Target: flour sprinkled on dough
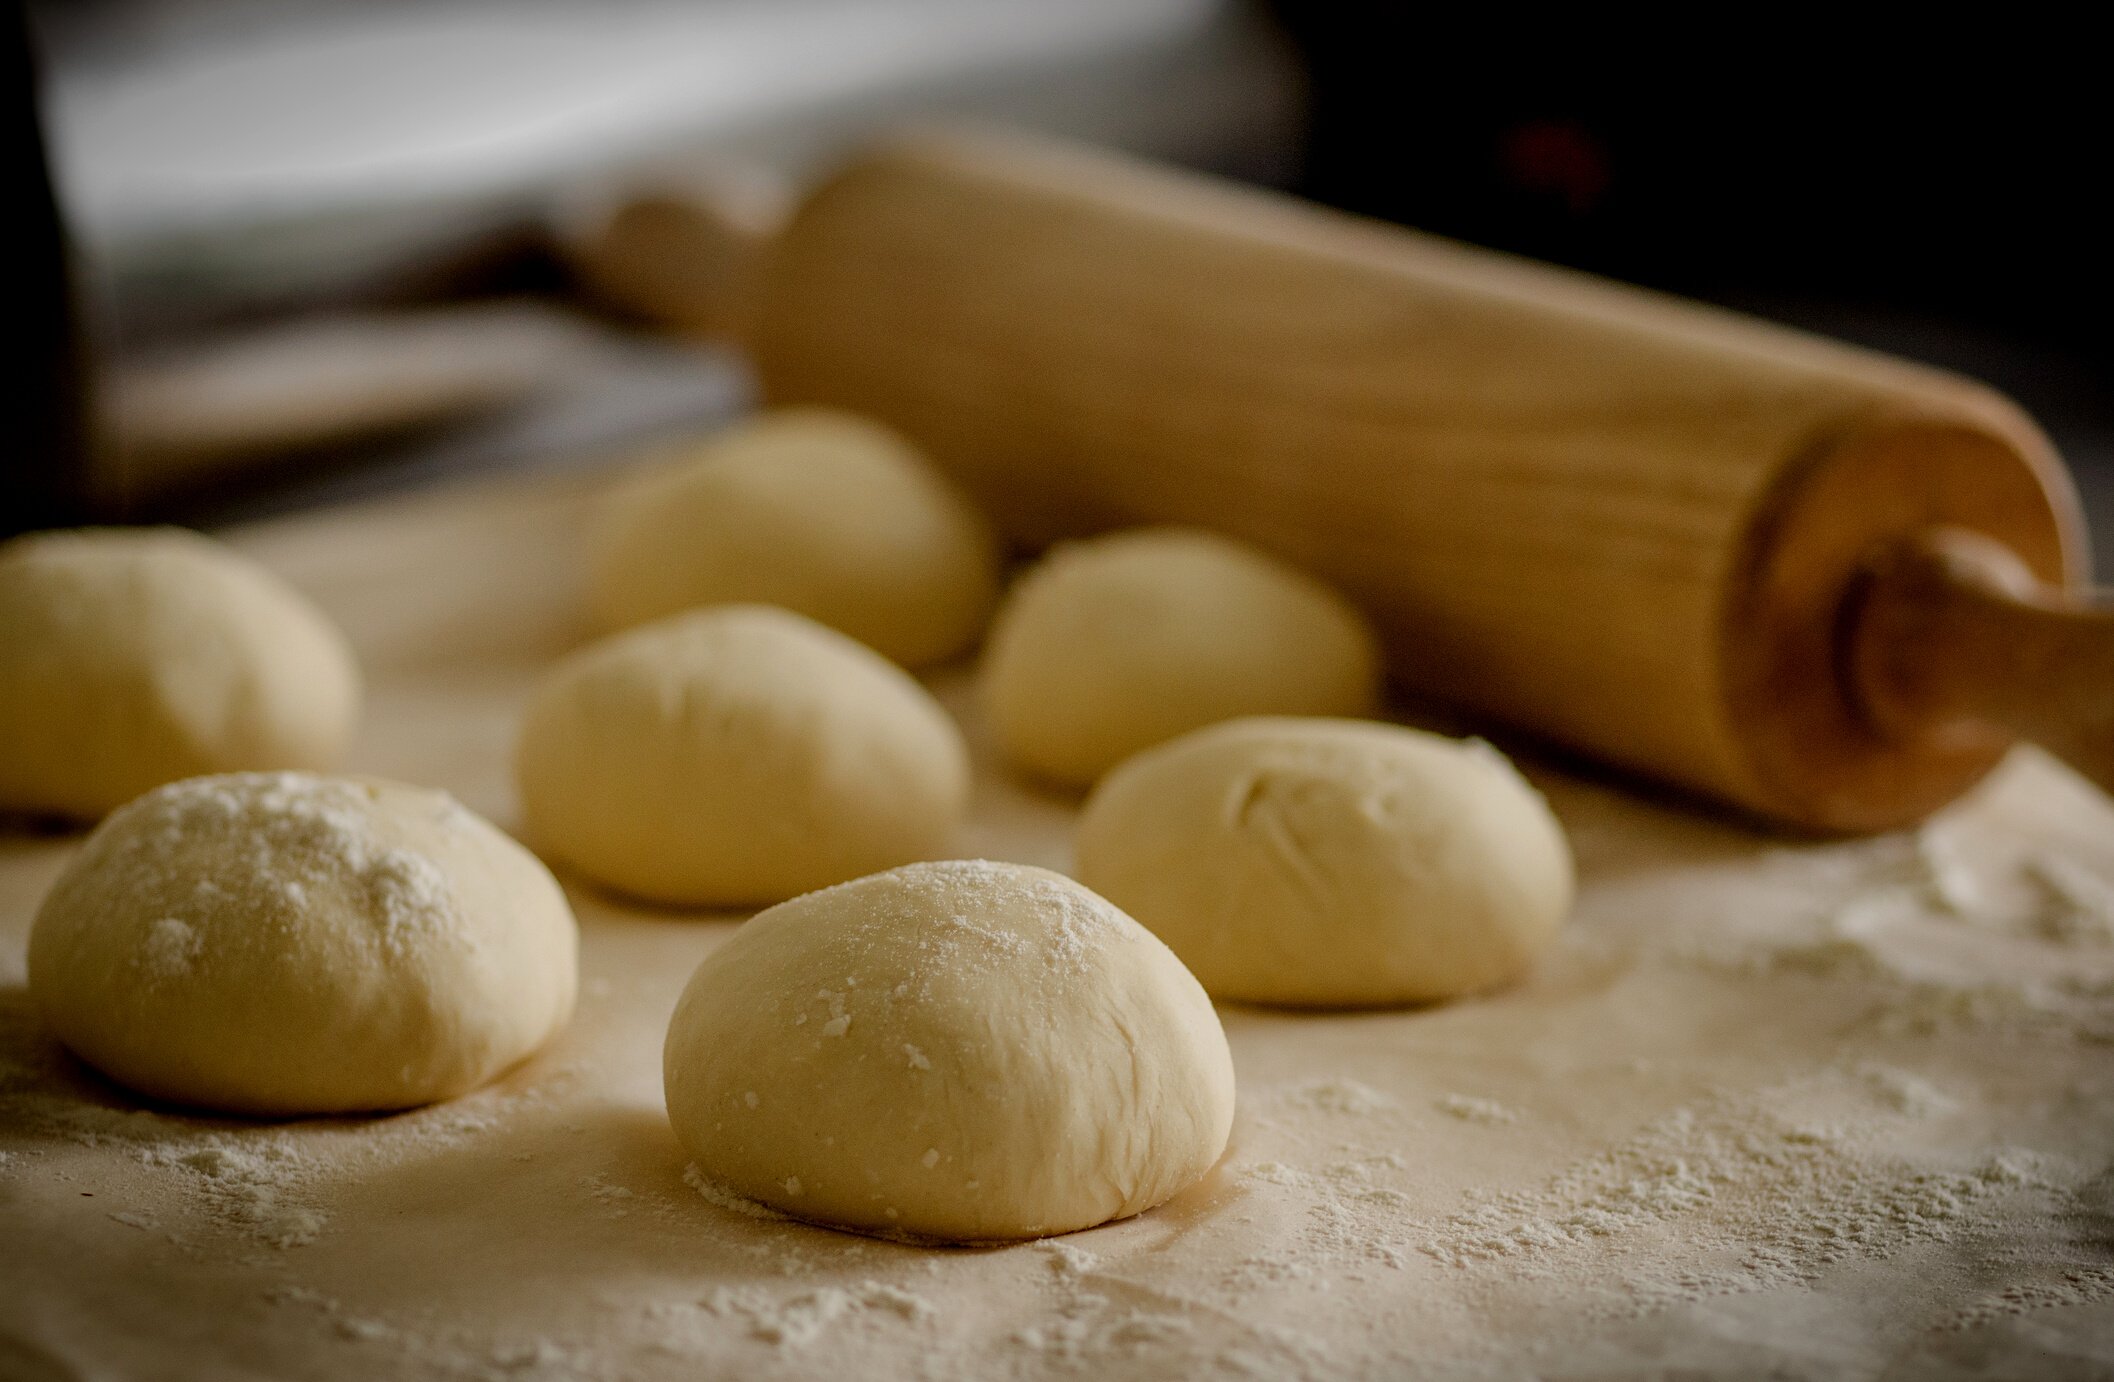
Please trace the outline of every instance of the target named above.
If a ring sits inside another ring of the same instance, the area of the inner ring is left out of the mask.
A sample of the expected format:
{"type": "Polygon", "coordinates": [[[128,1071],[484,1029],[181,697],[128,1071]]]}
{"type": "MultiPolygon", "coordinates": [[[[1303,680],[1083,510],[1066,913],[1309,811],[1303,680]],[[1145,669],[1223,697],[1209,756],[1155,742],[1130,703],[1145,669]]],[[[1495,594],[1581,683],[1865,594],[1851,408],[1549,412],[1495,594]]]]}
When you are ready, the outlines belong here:
{"type": "Polygon", "coordinates": [[[703,1173],[746,1196],[814,1221],[884,1235],[952,1241],[1001,1241],[1062,1231],[1142,1212],[1203,1174],[1223,1148],[1232,1111],[1231,1071],[1221,1027],[1200,987],[1151,934],[1076,883],[1045,870],[980,860],[914,864],[806,895],[757,915],[698,966],[670,1024],[663,1058],[668,1117],[703,1173]]]}
{"type": "Polygon", "coordinates": [[[30,983],[59,1037],[99,1070],[142,1092],[201,1107],[248,1113],[350,1112],[403,1107],[466,1091],[532,1051],[569,1016],[575,988],[575,929],[563,896],[540,862],[439,792],[380,782],[270,772],[186,780],[156,789],[112,814],[90,837],[47,896],[30,937],[30,983]]]}

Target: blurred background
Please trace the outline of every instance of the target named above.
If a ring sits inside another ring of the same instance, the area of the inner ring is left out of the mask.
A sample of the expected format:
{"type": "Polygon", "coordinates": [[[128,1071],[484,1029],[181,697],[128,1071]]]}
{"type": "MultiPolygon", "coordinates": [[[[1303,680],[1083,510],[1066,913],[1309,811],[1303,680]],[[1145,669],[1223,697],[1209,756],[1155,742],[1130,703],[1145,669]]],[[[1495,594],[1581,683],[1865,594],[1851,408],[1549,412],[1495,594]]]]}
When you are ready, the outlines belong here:
{"type": "Polygon", "coordinates": [[[1980,376],[2025,402],[2071,460],[2099,534],[2114,533],[2114,417],[2097,192],[2111,122],[2083,39],[2027,26],[1918,40],[1792,26],[1728,37],[1494,13],[1445,25],[1386,5],[1165,0],[40,0],[8,16],[12,167],[29,246],[15,330],[23,440],[0,465],[0,523],[12,527],[120,516],[215,524],[492,471],[600,463],[654,437],[705,426],[746,406],[748,378],[710,311],[644,320],[622,261],[687,234],[654,207],[694,196],[760,228],[803,186],[874,129],[918,116],[967,117],[1081,138],[1300,192],[1354,211],[1710,300],[1980,376]]]}

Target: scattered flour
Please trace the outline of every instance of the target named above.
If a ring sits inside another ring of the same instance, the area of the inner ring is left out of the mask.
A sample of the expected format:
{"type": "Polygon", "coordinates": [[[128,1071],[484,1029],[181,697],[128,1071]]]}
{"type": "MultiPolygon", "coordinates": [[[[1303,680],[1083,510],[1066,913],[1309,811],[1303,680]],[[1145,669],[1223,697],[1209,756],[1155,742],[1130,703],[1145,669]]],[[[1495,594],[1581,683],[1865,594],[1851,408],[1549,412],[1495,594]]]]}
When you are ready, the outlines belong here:
{"type": "MultiPolygon", "coordinates": [[[[457,902],[442,870],[423,854],[380,839],[359,784],[290,772],[241,774],[185,780],[162,787],[122,808],[134,827],[123,837],[93,837],[87,848],[103,853],[96,866],[99,885],[167,911],[148,931],[134,960],[152,977],[174,979],[209,958],[203,942],[231,912],[249,925],[284,927],[322,896],[341,896],[356,903],[375,926],[375,941],[391,954],[402,954],[415,938],[458,938],[457,902]],[[198,877],[193,862],[211,848],[219,862],[212,877],[198,877]]],[[[436,794],[437,819],[444,829],[465,818],[452,800],[436,794]]]]}
{"type": "Polygon", "coordinates": [[[1987,950],[2028,940],[2076,948],[2114,942],[2114,887],[2064,859],[2028,851],[1992,874],[1971,872],[1933,826],[1922,831],[1832,850],[1840,876],[1832,887],[1817,889],[1816,915],[1731,939],[1710,936],[1684,941],[1666,953],[1685,964],[1731,977],[1758,979],[1791,976],[1860,986],[1869,999],[1861,1024],[1879,1035],[1923,1038],[1952,1033],[2001,1031],[2089,1043],[2114,1042],[2114,981],[2064,972],[2037,974],[1987,950]],[[1980,950],[1960,945],[1962,934],[1987,936],[1980,950]]]}
{"type": "Polygon", "coordinates": [[[1924,1038],[1952,1033],[2005,1031],[2048,1039],[2099,1044],[2114,1043],[2114,991],[2103,983],[2010,979],[1993,979],[1979,982],[1897,982],[1889,986],[1867,1021],[1874,1031],[1885,1035],[1924,1038]]]}
{"type": "MultiPolygon", "coordinates": [[[[1125,920],[1111,905],[1061,878],[1018,874],[1014,866],[986,860],[951,860],[909,865],[904,871],[926,895],[914,905],[921,911],[939,910],[944,919],[925,943],[921,974],[988,965],[995,956],[1010,961],[1042,959],[1057,974],[1087,973],[1091,959],[1124,933],[1125,920]],[[1039,929],[1019,930],[980,922],[972,915],[988,908],[994,894],[1002,901],[1017,899],[1033,904],[1027,911],[1041,922],[1039,929]]],[[[878,928],[898,926],[902,919],[883,908],[869,911],[864,924],[878,928]]],[[[910,998],[920,985],[920,976],[913,976],[891,994],[898,999],[910,998]]]]}
{"type": "Polygon", "coordinates": [[[1864,899],[1870,906],[1903,900],[1920,906],[1926,914],[1950,918],[1984,930],[2033,938],[2065,946],[2114,946],[2114,883],[2064,856],[2029,847],[1999,863],[1970,866],[1962,850],[1940,826],[1927,825],[1903,838],[1893,854],[1880,853],[1864,899]]]}
{"type": "Polygon", "coordinates": [[[836,990],[821,989],[815,997],[827,1006],[828,1016],[821,1028],[821,1034],[825,1037],[843,1037],[848,1031],[852,1020],[846,1009],[845,994],[836,990]]]}
{"type": "Polygon", "coordinates": [[[686,1165],[683,1175],[684,1181],[704,1199],[715,1206],[751,1219],[774,1221],[787,1221],[789,1217],[772,1208],[741,1196],[707,1177],[693,1162],[686,1165]]]}
{"type": "Polygon", "coordinates": [[[2042,1309],[2099,1305],[2114,1299],[2114,1265],[2079,1267],[2060,1272],[2051,1280],[2015,1283],[1970,1303],[1942,1321],[1938,1327],[1952,1332],[1972,1329],[2042,1309]]]}
{"type": "Polygon", "coordinates": [[[1284,1102],[1298,1108],[1328,1113],[1364,1117],[1399,1108],[1399,1103],[1389,1095],[1351,1078],[1338,1077],[1309,1082],[1293,1087],[1281,1096],[1284,1102]]]}
{"type": "Polygon", "coordinates": [[[1518,1122],[1521,1115],[1515,1110],[1489,1099],[1451,1093],[1439,1099],[1436,1105],[1440,1111],[1458,1120],[1487,1125],[1506,1125],[1518,1122]]]}
{"type": "Polygon", "coordinates": [[[361,865],[357,859],[350,861],[359,868],[361,881],[372,902],[372,911],[381,918],[385,946],[398,955],[421,933],[451,931],[449,920],[456,905],[448,880],[438,866],[425,856],[404,848],[387,848],[374,853],[361,865]]]}
{"type": "Polygon", "coordinates": [[[1068,1371],[1099,1366],[1118,1366],[1124,1376],[1223,1376],[1269,1378],[1326,1376],[1327,1351],[1321,1343],[1304,1333],[1253,1321],[1224,1302],[1188,1296],[1149,1284],[1130,1274],[1102,1273],[1098,1254],[1062,1240],[1044,1240],[1033,1249],[1047,1257],[1056,1298],[1051,1309],[1037,1321],[1014,1330],[1008,1341],[1030,1357],[1068,1371]]]}
{"type": "Polygon", "coordinates": [[[1197,1326],[1180,1314],[1163,1311],[1127,1310],[1114,1306],[1105,1296],[1083,1293],[1066,1303],[1049,1321],[1022,1328],[1011,1337],[1015,1345],[1071,1367],[1114,1357],[1131,1356],[1190,1340],[1197,1326]]]}
{"type": "Polygon", "coordinates": [[[1955,917],[1972,917],[1987,905],[1983,887],[1974,874],[1957,855],[1936,826],[1927,825],[1910,833],[1912,867],[1904,868],[1902,882],[1935,911],[1955,917]]]}
{"type": "Polygon", "coordinates": [[[605,1207],[609,1218],[621,1218],[628,1216],[639,1197],[632,1189],[612,1181],[600,1173],[581,1178],[580,1183],[594,1200],[605,1207]]]}
{"type": "Polygon", "coordinates": [[[305,1164],[289,1138],[267,1133],[251,1139],[237,1134],[215,1134],[196,1141],[151,1143],[137,1149],[136,1158],[145,1165],[185,1170],[197,1176],[196,1187],[216,1218],[278,1248],[298,1247],[314,1241],[328,1223],[328,1217],[304,1201],[304,1190],[313,1177],[313,1168],[305,1164]]]}
{"type": "Polygon", "coordinates": [[[1071,1279],[1083,1277],[1099,1266],[1099,1257],[1092,1251],[1061,1239],[1045,1239],[1034,1244],[1034,1249],[1046,1256],[1050,1269],[1060,1277],[1071,1279]]]}
{"type": "Polygon", "coordinates": [[[194,927],[176,917],[165,917],[153,923],[140,950],[135,957],[135,962],[152,980],[165,981],[180,979],[191,971],[202,947],[202,941],[194,927]]]}
{"type": "Polygon", "coordinates": [[[2033,934],[2064,945],[2114,945],[2114,884],[2060,856],[2034,855],[2021,864],[2022,875],[2038,893],[2039,906],[2033,910],[2028,926],[2033,934]]]}
{"type": "Polygon", "coordinates": [[[1933,1118],[1955,1111],[1959,1104],[1929,1082],[1909,1072],[1882,1065],[1867,1065],[1861,1072],[1867,1084],[1879,1102],[1888,1109],[1912,1118],[1933,1118]]]}
{"type": "Polygon", "coordinates": [[[520,1372],[530,1370],[556,1370],[571,1373],[577,1370],[577,1359],[570,1353],[548,1339],[536,1339],[494,1347],[490,1355],[491,1364],[505,1372],[520,1372]]]}
{"type": "Polygon", "coordinates": [[[1993,1221],[1995,1205],[2022,1188],[2046,1188],[2030,1169],[2000,1155],[1967,1172],[1919,1168],[1895,1157],[1866,1153],[1841,1129],[1799,1125],[1765,1106],[1725,1098],[1675,1112],[1621,1145],[1586,1159],[1539,1189],[1472,1198],[1468,1210],[1418,1228],[1419,1250],[1452,1268],[1501,1263],[1510,1272],[1551,1273],[1585,1253],[1618,1254],[1641,1307],[1815,1279],[1824,1268],[1855,1258],[1886,1258],[1915,1243],[1949,1238],[1967,1227],[1993,1221]],[[1698,1258],[1725,1264],[1709,1272],[1692,1265],[1698,1258]],[[1683,1247],[1677,1254],[1662,1251],[1670,1233],[1683,1247]]]}
{"type": "Polygon", "coordinates": [[[868,1279],[847,1287],[825,1286],[780,1295],[761,1288],[717,1287],[701,1304],[710,1314],[744,1321],[751,1337],[786,1348],[799,1349],[810,1346],[840,1322],[886,1317],[919,1326],[934,1318],[938,1311],[928,1300],[903,1288],[868,1279]]]}
{"type": "MultiPolygon", "coordinates": [[[[317,1241],[330,1227],[331,1217],[317,1202],[332,1180],[336,1149],[357,1148],[365,1158],[380,1159],[452,1147],[494,1130],[519,1110],[546,1106],[577,1078],[577,1070],[554,1068],[538,1086],[486,1088],[456,1100],[370,1122],[334,1120],[257,1125],[129,1106],[87,1076],[38,1025],[24,994],[0,992],[0,1129],[77,1147],[107,1149],[164,1178],[167,1189],[196,1207],[211,1224],[273,1249],[296,1249],[317,1241]]],[[[142,1227],[163,1220],[124,1212],[111,1216],[142,1227]]],[[[0,1162],[34,1160],[17,1154],[0,1153],[0,1162]]]]}

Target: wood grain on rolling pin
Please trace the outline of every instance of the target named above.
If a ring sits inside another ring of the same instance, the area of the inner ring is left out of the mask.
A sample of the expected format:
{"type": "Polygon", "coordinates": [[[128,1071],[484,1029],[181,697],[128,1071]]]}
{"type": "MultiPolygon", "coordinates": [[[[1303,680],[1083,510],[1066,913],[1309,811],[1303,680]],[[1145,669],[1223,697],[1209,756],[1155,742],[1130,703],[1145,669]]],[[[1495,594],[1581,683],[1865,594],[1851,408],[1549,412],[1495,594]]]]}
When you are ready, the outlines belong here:
{"type": "Polygon", "coordinates": [[[1844,594],[1873,552],[1944,522],[1994,535],[2042,582],[2074,580],[2084,561],[2078,509],[2058,460],[2029,418],[2000,396],[1969,381],[1689,304],[1118,158],[1005,139],[922,135],[868,153],[812,194],[774,245],[751,340],[769,399],[849,405],[917,436],[1025,544],[1141,521],[1192,521],[1245,537],[1334,578],[1383,622],[1400,682],[1642,771],[1808,827],[1874,829],[1933,810],[1987,770],[1999,744],[1884,737],[1847,698],[1837,665],[1844,594]]]}

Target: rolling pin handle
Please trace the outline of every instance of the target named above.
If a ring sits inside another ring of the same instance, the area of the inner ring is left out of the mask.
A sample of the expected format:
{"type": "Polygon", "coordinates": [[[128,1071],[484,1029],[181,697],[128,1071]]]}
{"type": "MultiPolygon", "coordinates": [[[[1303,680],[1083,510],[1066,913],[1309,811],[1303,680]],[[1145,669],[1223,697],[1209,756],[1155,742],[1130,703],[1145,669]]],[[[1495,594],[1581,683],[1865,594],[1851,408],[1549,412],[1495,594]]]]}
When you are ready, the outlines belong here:
{"type": "Polygon", "coordinates": [[[756,306],[757,285],[771,244],[790,216],[794,198],[789,184],[768,170],[753,167],[717,167],[664,178],[609,200],[570,211],[554,229],[555,246],[589,299],[634,319],[683,334],[740,340],[745,334],[756,306]]]}
{"type": "Polygon", "coordinates": [[[2062,590],[2040,583],[2009,549],[1984,535],[1941,526],[1875,556],[1852,599],[1845,667],[1852,694],[1878,732],[1898,741],[1961,742],[2021,737],[2047,748],[2103,789],[2114,793],[2114,592],[2062,590]]]}

